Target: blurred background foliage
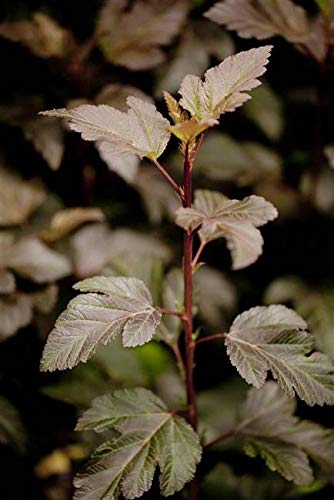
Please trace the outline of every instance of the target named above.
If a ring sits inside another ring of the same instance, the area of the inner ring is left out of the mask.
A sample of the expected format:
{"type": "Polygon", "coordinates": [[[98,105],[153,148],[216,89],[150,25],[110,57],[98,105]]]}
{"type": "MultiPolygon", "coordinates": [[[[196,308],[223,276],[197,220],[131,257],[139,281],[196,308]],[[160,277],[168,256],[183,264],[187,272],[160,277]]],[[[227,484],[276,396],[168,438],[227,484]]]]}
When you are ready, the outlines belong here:
{"type": "MultiPolygon", "coordinates": [[[[138,276],[148,284],[155,299],[169,308],[182,301],[180,278],[181,232],[172,222],[178,199],[149,163],[119,164],[69,132],[61,122],[36,116],[39,110],[75,105],[83,102],[106,103],[124,110],[128,94],[154,100],[164,113],[163,89],[175,94],[185,73],[200,74],[234,52],[262,44],[255,39],[245,40],[202,16],[214,2],[199,0],[122,1],[3,0],[0,9],[0,56],[2,71],[0,82],[0,317],[0,457],[2,477],[0,491],[1,499],[65,500],[72,497],[72,477],[96,443],[96,435],[79,435],[73,430],[78,412],[87,407],[92,398],[118,386],[144,386],[152,388],[173,407],[185,397],[168,345],[181,328],[177,319],[168,317],[163,326],[167,346],[159,342],[128,351],[115,343],[100,350],[91,361],[66,373],[40,374],[39,361],[45,340],[56,318],[73,294],[71,287],[76,280],[96,274],[138,276]]],[[[280,218],[264,229],[264,253],[254,266],[231,273],[230,258],[223,241],[216,242],[203,253],[208,264],[196,276],[196,312],[205,332],[225,331],[235,314],[254,305],[280,302],[292,306],[308,320],[319,347],[334,359],[334,271],[333,66],[318,63],[281,38],[273,38],[274,49],[264,86],[253,92],[253,99],[236,113],[225,115],[218,130],[209,133],[198,159],[195,174],[195,186],[207,187],[237,198],[256,192],[276,204],[280,218]]],[[[310,490],[297,489],[276,475],[269,473],[260,461],[248,458],[228,444],[216,449],[202,466],[204,499],[234,499],[331,498],[334,489],[319,480],[310,490]]],[[[245,397],[245,385],[239,381],[220,344],[204,345],[198,353],[196,376],[202,419],[211,438],[228,428],[235,417],[237,404],[245,397]]],[[[297,415],[333,427],[333,409],[308,408],[299,403],[297,415]]],[[[161,161],[175,177],[181,179],[181,161],[176,152],[176,142],[171,142],[161,161]]],[[[316,1],[297,2],[314,15],[317,11],[316,1]]],[[[146,498],[157,498],[154,490],[146,498]]]]}

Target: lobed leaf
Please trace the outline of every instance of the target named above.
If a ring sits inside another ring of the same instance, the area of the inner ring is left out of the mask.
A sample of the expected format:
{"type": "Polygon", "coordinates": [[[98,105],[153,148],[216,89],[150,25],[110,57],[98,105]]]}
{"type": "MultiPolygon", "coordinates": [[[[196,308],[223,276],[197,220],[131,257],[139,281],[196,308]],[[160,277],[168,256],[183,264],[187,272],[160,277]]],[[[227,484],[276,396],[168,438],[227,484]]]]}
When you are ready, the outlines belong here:
{"type": "Polygon", "coordinates": [[[187,75],[182,81],[179,92],[181,96],[180,105],[199,121],[210,119],[217,119],[222,113],[234,111],[238,107],[243,105],[250,97],[247,92],[259,86],[261,83],[258,78],[266,71],[266,67],[272,46],[266,46],[253,49],[228,57],[216,67],[211,68],[205,73],[203,82],[199,77],[192,75],[187,75]]]}
{"type": "Polygon", "coordinates": [[[261,390],[251,389],[245,402],[241,407],[236,434],[242,438],[246,453],[252,456],[260,455],[264,459],[271,470],[277,471],[287,479],[302,485],[307,485],[313,483],[313,472],[310,466],[308,456],[317,463],[325,474],[330,478],[334,470],[333,451],[334,429],[326,429],[315,423],[301,420],[293,415],[296,408],[296,400],[288,399],[275,382],[267,382],[261,390]]]}
{"type": "Polygon", "coordinates": [[[198,436],[185,420],[168,412],[164,403],[146,388],[119,391],[94,399],[92,408],[86,411],[80,419],[77,426],[78,431],[93,429],[98,432],[116,430],[119,434],[113,440],[100,446],[94,453],[84,472],[75,478],[75,485],[78,489],[74,498],[90,498],[92,494],[97,498],[116,499],[121,494],[127,499],[135,498],[144,494],[151,486],[156,467],[160,468],[160,487],[162,495],[168,496],[182,489],[185,483],[191,480],[201,456],[201,449],[198,436]]]}
{"type": "Polygon", "coordinates": [[[93,278],[88,278],[76,284],[74,288],[84,293],[71,300],[65,311],[61,314],[48,338],[43,354],[41,365],[43,371],[71,368],[81,361],[85,362],[92,356],[99,345],[105,345],[118,336],[122,336],[123,346],[130,347],[141,345],[151,340],[161,320],[161,313],[152,306],[152,298],[145,284],[136,278],[97,276],[93,278]]]}
{"type": "Polygon", "coordinates": [[[144,100],[131,96],[126,100],[129,108],[126,113],[107,105],[103,104],[97,106],[86,104],[70,110],[63,109],[47,111],[40,113],[47,116],[54,116],[67,119],[72,130],[79,132],[84,140],[93,141],[99,141],[99,150],[111,154],[115,157],[120,158],[137,155],[141,158],[146,157],[153,159],[159,157],[165,149],[170,137],[168,129],[169,123],[156,109],[154,105],[144,100]]]}
{"type": "Polygon", "coordinates": [[[226,238],[228,247],[231,252],[233,269],[240,269],[249,265],[256,261],[262,251],[263,239],[257,227],[277,217],[277,211],[274,206],[263,198],[253,195],[242,200],[230,200],[220,193],[207,190],[197,190],[195,194],[194,208],[179,208],[176,213],[176,223],[188,231],[199,229],[198,233],[201,241],[205,243],[222,237],[226,238]]]}
{"type": "Polygon", "coordinates": [[[264,385],[269,369],[281,388],[291,398],[295,393],[309,405],[334,404],[334,367],[329,359],[325,355],[315,352],[309,356],[305,356],[313,349],[314,340],[306,331],[307,326],[304,320],[295,312],[282,305],[274,305],[267,307],[255,307],[239,315],[232,324],[230,331],[225,340],[228,354],[232,363],[237,369],[240,375],[249,383],[259,388],[264,385]]]}

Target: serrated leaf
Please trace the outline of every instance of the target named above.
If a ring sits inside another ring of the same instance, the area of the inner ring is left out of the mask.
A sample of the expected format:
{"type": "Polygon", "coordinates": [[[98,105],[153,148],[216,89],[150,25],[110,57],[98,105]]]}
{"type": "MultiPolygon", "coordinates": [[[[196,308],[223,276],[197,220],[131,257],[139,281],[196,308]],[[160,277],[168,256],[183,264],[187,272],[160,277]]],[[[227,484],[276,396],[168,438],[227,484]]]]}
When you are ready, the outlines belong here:
{"type": "Polygon", "coordinates": [[[258,79],[265,71],[272,46],[265,46],[259,48],[239,53],[225,59],[222,63],[215,67],[209,69],[204,76],[204,81],[193,75],[187,75],[182,82],[180,88],[179,92],[181,96],[180,104],[194,116],[199,121],[207,119],[217,119],[223,113],[233,111],[238,107],[243,105],[251,97],[246,93],[262,84],[258,79]]]}
{"type": "Polygon", "coordinates": [[[308,19],[307,11],[290,0],[224,0],[217,3],[204,14],[209,19],[227,27],[228,29],[237,31],[239,37],[248,38],[254,37],[259,40],[263,40],[278,35],[293,43],[306,45],[321,61],[325,55],[321,33],[317,33],[318,28],[312,21],[308,19]]]}
{"type": "Polygon", "coordinates": [[[96,31],[101,33],[99,45],[106,59],[114,64],[124,66],[132,70],[141,70],[153,68],[164,61],[165,55],[161,47],[169,44],[179,32],[187,14],[188,6],[186,0],[137,0],[131,4],[131,9],[126,0],[107,0],[99,13],[96,31]]]}
{"type": "Polygon", "coordinates": [[[272,470],[276,470],[287,479],[299,484],[311,484],[313,477],[307,455],[317,462],[324,472],[330,476],[332,474],[334,465],[332,452],[333,440],[333,430],[323,428],[319,425],[308,421],[302,421],[293,415],[296,408],[296,400],[288,399],[275,382],[267,382],[261,390],[251,389],[244,404],[242,405],[236,432],[243,440],[246,452],[252,456],[261,455],[272,470]]]}
{"type": "Polygon", "coordinates": [[[71,40],[69,32],[58,25],[56,21],[47,15],[41,12],[35,12],[32,16],[32,20],[22,20],[0,23],[0,35],[14,42],[19,42],[28,48],[32,53],[41,58],[64,57],[69,49],[71,40]]]}
{"type": "Polygon", "coordinates": [[[77,207],[73,208],[68,208],[57,211],[51,219],[49,228],[42,231],[41,236],[45,241],[52,242],[57,241],[78,227],[87,222],[92,222],[103,221],[105,217],[103,213],[99,208],[91,207],[77,207]]]}
{"type": "Polygon", "coordinates": [[[85,471],[75,479],[75,485],[78,489],[74,498],[89,498],[93,491],[96,498],[116,499],[121,494],[128,499],[135,498],[145,493],[151,486],[156,467],[160,468],[160,487],[162,495],[168,496],[182,489],[185,483],[192,479],[201,456],[201,449],[198,436],[183,419],[168,412],[164,403],[152,393],[144,389],[118,391],[94,400],[92,408],[84,413],[79,420],[77,430],[93,429],[98,432],[115,429],[120,435],[97,449],[85,471]]]}
{"type": "Polygon", "coordinates": [[[169,127],[169,129],[172,133],[174,135],[183,142],[187,143],[191,143],[201,133],[210,128],[220,123],[214,119],[209,119],[198,121],[193,117],[189,120],[179,123],[169,127]]]}
{"type": "Polygon", "coordinates": [[[31,322],[32,316],[32,301],[30,297],[22,293],[10,295],[0,298],[0,315],[1,319],[0,326],[0,342],[12,336],[21,328],[25,327],[31,322]]]}
{"type": "Polygon", "coordinates": [[[99,146],[100,150],[110,152],[116,157],[124,157],[136,155],[140,157],[157,158],[162,154],[170,138],[168,130],[169,123],[156,109],[154,105],[143,100],[131,96],[126,100],[129,108],[126,114],[110,106],[101,104],[97,106],[86,104],[70,110],[63,109],[46,111],[40,113],[49,116],[54,116],[67,119],[72,130],[79,132],[84,140],[93,141],[100,141],[99,146]]]}
{"type": "Polygon", "coordinates": [[[136,278],[117,278],[97,276],[77,283],[74,288],[84,293],[71,300],[65,311],[59,317],[54,328],[50,334],[43,353],[41,364],[42,370],[64,369],[73,367],[80,361],[85,362],[92,356],[99,345],[105,345],[115,338],[121,335],[124,347],[134,347],[145,343],[151,340],[161,320],[161,313],[152,306],[152,298],[145,284],[136,278]]]}
{"type": "Polygon", "coordinates": [[[46,195],[42,184],[36,180],[24,180],[15,173],[2,166],[0,168],[0,179],[2,188],[0,191],[0,226],[7,226],[24,223],[35,210],[35,209],[39,207],[45,199],[46,195]]]}
{"type": "Polygon", "coordinates": [[[24,428],[17,410],[6,398],[0,396],[0,443],[5,444],[9,444],[15,447],[19,451],[23,451],[25,446],[26,437],[24,428]]]}
{"type": "Polygon", "coordinates": [[[22,237],[16,244],[14,244],[8,257],[7,263],[8,267],[15,271],[19,275],[40,284],[51,282],[65,277],[71,274],[71,265],[67,257],[53,250],[48,247],[38,239],[32,236],[22,237]]]}
{"type": "Polygon", "coordinates": [[[309,405],[334,404],[334,367],[330,361],[325,355],[315,352],[311,356],[306,356],[313,348],[314,340],[306,331],[307,326],[304,320],[295,312],[282,305],[274,305],[267,307],[255,307],[239,315],[232,324],[230,331],[225,340],[228,354],[232,363],[237,369],[240,375],[249,383],[258,388],[263,387],[269,369],[280,386],[288,396],[292,397],[295,393],[309,405]]]}
{"type": "Polygon", "coordinates": [[[195,195],[194,208],[179,208],[176,213],[176,223],[188,231],[199,229],[198,233],[201,240],[204,243],[223,237],[227,239],[227,245],[232,254],[233,269],[240,269],[254,263],[262,252],[263,239],[257,227],[277,217],[277,211],[274,206],[263,198],[252,195],[242,200],[230,200],[218,192],[206,190],[196,190],[195,195]]]}

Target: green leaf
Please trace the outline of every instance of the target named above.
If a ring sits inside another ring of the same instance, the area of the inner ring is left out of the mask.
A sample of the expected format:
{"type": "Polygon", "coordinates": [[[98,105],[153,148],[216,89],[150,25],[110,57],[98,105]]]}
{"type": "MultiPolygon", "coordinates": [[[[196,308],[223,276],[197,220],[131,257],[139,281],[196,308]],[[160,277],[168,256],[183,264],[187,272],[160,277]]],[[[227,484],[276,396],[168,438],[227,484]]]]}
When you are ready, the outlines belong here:
{"type": "Polygon", "coordinates": [[[162,495],[168,496],[182,489],[186,482],[192,479],[201,456],[201,450],[198,436],[185,420],[169,412],[163,402],[149,391],[142,389],[117,391],[94,400],[92,408],[84,413],[77,425],[77,430],[86,430],[93,429],[98,432],[115,430],[120,434],[115,439],[99,447],[93,455],[84,472],[75,479],[75,485],[78,489],[74,498],[90,498],[93,493],[95,499],[101,498],[116,499],[121,494],[127,499],[139,497],[149,490],[157,465],[160,470],[160,487],[162,495]]]}
{"type": "Polygon", "coordinates": [[[24,428],[20,418],[18,412],[14,406],[4,397],[0,396],[0,443],[5,444],[9,444],[16,448],[19,451],[23,451],[25,446],[26,437],[24,428]]]}
{"type": "Polygon", "coordinates": [[[179,92],[181,96],[180,104],[193,116],[199,121],[209,119],[217,119],[222,113],[234,111],[238,107],[243,105],[250,97],[246,92],[258,87],[261,83],[258,79],[265,71],[272,46],[266,46],[239,53],[233,56],[228,57],[219,65],[208,70],[204,76],[204,83],[199,77],[192,75],[187,75],[182,81],[179,92]]]}
{"type": "Polygon", "coordinates": [[[137,155],[141,158],[146,157],[153,159],[158,158],[165,149],[170,138],[169,123],[156,109],[154,105],[144,100],[131,96],[126,100],[129,108],[126,113],[107,105],[101,104],[97,106],[86,104],[70,110],[63,109],[46,111],[40,113],[47,116],[54,116],[67,119],[72,130],[81,133],[82,139],[90,141],[100,141],[98,150],[108,152],[115,157],[120,158],[137,155]]]}
{"type": "Polygon", "coordinates": [[[254,263],[262,252],[263,239],[257,227],[277,217],[277,211],[274,206],[263,198],[253,195],[242,200],[230,200],[218,192],[206,190],[196,190],[195,195],[194,208],[179,208],[176,213],[176,224],[189,231],[199,229],[198,233],[201,241],[205,243],[222,237],[226,238],[228,247],[231,252],[233,269],[240,269],[254,263]]]}
{"type": "Polygon", "coordinates": [[[63,158],[65,148],[64,141],[64,129],[57,119],[51,117],[43,120],[41,117],[37,117],[22,123],[22,127],[25,138],[31,142],[36,150],[40,153],[50,168],[55,171],[59,169],[63,158]]]}
{"type": "Polygon", "coordinates": [[[330,361],[325,355],[315,352],[311,356],[306,356],[313,348],[314,340],[306,331],[307,326],[304,320],[295,312],[282,305],[274,305],[267,307],[255,307],[239,315],[232,324],[230,331],[225,340],[228,354],[232,363],[237,369],[240,375],[249,383],[258,388],[263,387],[269,369],[280,386],[288,396],[292,397],[295,393],[309,405],[320,404],[334,404],[334,367],[330,361]]]}
{"type": "Polygon", "coordinates": [[[276,470],[286,478],[298,484],[307,485],[311,484],[313,480],[313,474],[307,457],[310,456],[330,478],[334,470],[333,449],[334,429],[326,429],[312,422],[302,421],[293,415],[296,408],[296,400],[287,398],[275,382],[267,382],[261,390],[251,389],[244,404],[241,408],[236,434],[242,438],[246,453],[252,456],[261,455],[271,470],[276,470]]]}
{"type": "MultiPolygon", "coordinates": [[[[163,285],[162,296],[162,304],[164,308],[173,310],[182,311],[183,309],[184,295],[184,280],[182,271],[178,268],[172,268],[166,275],[163,285]]],[[[182,323],[179,317],[169,315],[163,315],[162,321],[159,327],[159,337],[168,344],[175,344],[178,340],[182,327],[182,323]]]]}
{"type": "Polygon", "coordinates": [[[145,284],[136,278],[115,278],[99,276],[78,282],[74,287],[84,293],[73,299],[58,319],[54,328],[50,334],[43,353],[41,364],[42,370],[50,370],[71,368],[81,361],[84,362],[92,356],[99,345],[105,345],[115,338],[121,335],[124,347],[132,347],[141,345],[151,340],[161,320],[161,313],[152,306],[152,298],[145,284]]]}

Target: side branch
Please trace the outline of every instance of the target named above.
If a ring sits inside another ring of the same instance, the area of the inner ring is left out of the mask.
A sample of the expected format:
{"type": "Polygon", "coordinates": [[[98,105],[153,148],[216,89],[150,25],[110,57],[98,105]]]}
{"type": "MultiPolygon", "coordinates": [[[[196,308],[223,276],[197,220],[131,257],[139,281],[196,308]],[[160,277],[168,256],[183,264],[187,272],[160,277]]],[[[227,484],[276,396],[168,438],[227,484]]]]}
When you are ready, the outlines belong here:
{"type": "Polygon", "coordinates": [[[208,342],[212,340],[218,339],[222,339],[226,337],[226,333],[217,333],[219,334],[215,334],[211,335],[201,338],[196,341],[196,345],[206,342],[208,342]]]}
{"type": "Polygon", "coordinates": [[[232,437],[235,435],[235,431],[233,430],[232,430],[220,435],[216,438],[210,441],[204,445],[204,448],[207,449],[211,447],[232,437]]]}
{"type": "Polygon", "coordinates": [[[184,203],[184,193],[183,189],[179,186],[158,161],[152,158],[152,162],[158,169],[164,177],[169,183],[177,193],[180,197],[182,203],[184,203]]]}
{"type": "Polygon", "coordinates": [[[178,317],[182,320],[185,320],[186,318],[185,314],[182,313],[178,311],[162,308],[158,308],[161,313],[163,314],[170,315],[178,317]]]}

